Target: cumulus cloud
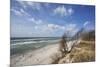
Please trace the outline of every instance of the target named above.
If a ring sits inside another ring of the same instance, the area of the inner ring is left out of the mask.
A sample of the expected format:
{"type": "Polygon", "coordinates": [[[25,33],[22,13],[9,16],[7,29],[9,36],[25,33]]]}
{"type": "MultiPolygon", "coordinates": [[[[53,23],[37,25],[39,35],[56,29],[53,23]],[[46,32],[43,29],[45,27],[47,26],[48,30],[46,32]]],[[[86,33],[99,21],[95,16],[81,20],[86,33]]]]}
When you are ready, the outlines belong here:
{"type": "Polygon", "coordinates": [[[63,6],[59,6],[53,10],[54,14],[57,15],[63,16],[72,15],[73,11],[74,12],[72,8],[65,8],[64,4],[63,6]]]}
{"type": "Polygon", "coordinates": [[[63,6],[59,6],[61,7],[57,7],[54,11],[54,14],[58,14],[62,16],[66,16],[67,14],[66,8],[63,6]]]}

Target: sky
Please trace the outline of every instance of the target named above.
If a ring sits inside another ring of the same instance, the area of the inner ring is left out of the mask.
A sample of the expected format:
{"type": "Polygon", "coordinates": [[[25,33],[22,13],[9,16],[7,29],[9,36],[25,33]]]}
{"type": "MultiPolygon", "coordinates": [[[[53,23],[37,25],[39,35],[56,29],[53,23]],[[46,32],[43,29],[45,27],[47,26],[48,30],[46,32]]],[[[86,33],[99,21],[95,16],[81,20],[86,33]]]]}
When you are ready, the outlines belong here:
{"type": "Polygon", "coordinates": [[[52,3],[41,2],[25,1],[11,0],[10,15],[11,32],[11,37],[61,37],[65,32],[69,32],[71,34],[69,35],[74,35],[75,33],[83,27],[84,27],[85,30],[94,30],[95,28],[95,6],[85,5],[80,5],[68,4],[52,3]]]}

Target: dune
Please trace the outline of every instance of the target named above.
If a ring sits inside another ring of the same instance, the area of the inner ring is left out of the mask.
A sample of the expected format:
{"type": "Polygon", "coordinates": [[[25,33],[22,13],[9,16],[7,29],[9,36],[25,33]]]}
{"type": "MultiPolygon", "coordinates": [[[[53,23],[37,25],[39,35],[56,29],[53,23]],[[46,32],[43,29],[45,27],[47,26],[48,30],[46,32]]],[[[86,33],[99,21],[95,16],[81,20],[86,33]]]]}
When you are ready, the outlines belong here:
{"type": "Polygon", "coordinates": [[[95,60],[95,41],[81,41],[78,45],[73,48],[70,53],[65,54],[65,56],[57,62],[59,64],[72,63],[87,62],[94,62],[95,60]]]}

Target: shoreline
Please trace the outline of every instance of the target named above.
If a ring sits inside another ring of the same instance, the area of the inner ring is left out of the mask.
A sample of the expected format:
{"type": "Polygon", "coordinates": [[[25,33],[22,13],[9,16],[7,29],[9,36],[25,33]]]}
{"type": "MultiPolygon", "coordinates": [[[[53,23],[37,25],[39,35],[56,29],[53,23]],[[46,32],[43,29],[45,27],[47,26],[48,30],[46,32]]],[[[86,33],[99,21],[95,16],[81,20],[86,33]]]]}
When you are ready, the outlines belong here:
{"type": "Polygon", "coordinates": [[[61,57],[62,57],[62,55],[60,51],[59,50],[59,44],[51,44],[53,45],[48,45],[44,47],[33,51],[34,50],[27,51],[26,53],[20,54],[15,55],[11,56],[11,66],[21,66],[34,65],[47,64],[51,64],[56,60],[61,57]]]}
{"type": "Polygon", "coordinates": [[[70,53],[61,53],[61,51],[59,51],[59,44],[56,44],[48,45],[40,49],[33,51],[32,50],[28,52],[23,55],[23,54],[17,56],[17,55],[12,57],[11,60],[11,65],[12,67],[19,66],[25,66],[40,65],[55,64],[61,64],[70,63],[85,62],[90,62],[95,61],[95,41],[81,41],[80,43],[75,46],[74,47],[71,51],[70,53]]]}

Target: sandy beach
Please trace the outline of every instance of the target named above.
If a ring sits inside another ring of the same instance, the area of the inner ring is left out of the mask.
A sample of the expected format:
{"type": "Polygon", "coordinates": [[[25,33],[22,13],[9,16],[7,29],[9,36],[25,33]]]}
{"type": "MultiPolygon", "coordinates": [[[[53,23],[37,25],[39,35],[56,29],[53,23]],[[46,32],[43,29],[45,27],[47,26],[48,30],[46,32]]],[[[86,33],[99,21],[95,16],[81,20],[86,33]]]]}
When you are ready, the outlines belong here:
{"type": "Polygon", "coordinates": [[[60,45],[59,47],[59,44],[54,44],[48,45],[42,48],[35,50],[31,50],[21,54],[16,54],[11,56],[11,67],[22,66],[31,66],[36,65],[51,64],[58,64],[69,63],[84,62],[95,61],[95,42],[93,41],[81,41],[80,43],[78,42],[76,46],[74,43],[75,43],[74,41],[72,42],[68,42],[68,45],[71,45],[68,47],[70,50],[71,46],[72,43],[75,45],[73,49],[72,49],[70,53],[65,53],[63,54],[59,49],[60,45]]]}
{"type": "Polygon", "coordinates": [[[60,51],[59,50],[59,44],[55,44],[53,45],[49,45],[37,50],[33,51],[32,50],[28,52],[21,54],[19,54],[11,56],[11,65],[12,67],[15,66],[23,66],[26,65],[24,66],[30,65],[28,66],[33,65],[46,64],[51,64],[52,63],[59,58],[63,56],[62,55],[60,51]]]}

